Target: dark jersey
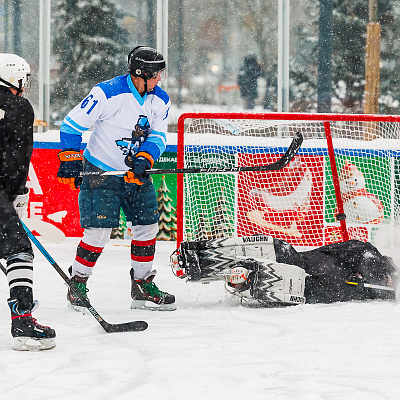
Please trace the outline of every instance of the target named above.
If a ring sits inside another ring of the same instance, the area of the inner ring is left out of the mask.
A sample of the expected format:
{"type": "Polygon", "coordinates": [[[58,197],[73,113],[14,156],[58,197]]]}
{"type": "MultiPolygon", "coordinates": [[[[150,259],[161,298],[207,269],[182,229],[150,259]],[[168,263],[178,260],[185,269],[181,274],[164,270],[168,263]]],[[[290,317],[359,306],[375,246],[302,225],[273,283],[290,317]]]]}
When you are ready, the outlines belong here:
{"type": "Polygon", "coordinates": [[[23,194],[28,175],[29,167],[33,146],[33,130],[34,112],[30,103],[27,99],[13,95],[6,87],[0,87],[0,186],[8,196],[12,202],[18,194],[23,194]]]}
{"type": "Polygon", "coordinates": [[[13,201],[18,194],[24,193],[33,146],[33,128],[34,114],[32,106],[28,100],[14,95],[5,87],[0,86],[0,258],[6,258],[10,255],[22,252],[28,252],[33,254],[29,239],[23,228],[18,216],[13,207],[13,201]]]}
{"type": "Polygon", "coordinates": [[[237,83],[240,88],[241,96],[244,98],[257,98],[258,96],[257,88],[259,83],[257,81],[259,77],[263,76],[263,71],[260,65],[255,61],[253,62],[249,62],[240,68],[237,79],[237,83]]]}
{"type": "Polygon", "coordinates": [[[340,301],[375,299],[394,299],[394,292],[364,288],[347,284],[346,281],[364,282],[376,285],[387,286],[396,272],[395,267],[388,257],[382,255],[371,243],[354,240],[331,244],[308,251],[298,252],[288,243],[282,240],[274,239],[274,244],[277,262],[300,266],[310,275],[306,277],[304,294],[308,303],[330,303],[340,301]]]}

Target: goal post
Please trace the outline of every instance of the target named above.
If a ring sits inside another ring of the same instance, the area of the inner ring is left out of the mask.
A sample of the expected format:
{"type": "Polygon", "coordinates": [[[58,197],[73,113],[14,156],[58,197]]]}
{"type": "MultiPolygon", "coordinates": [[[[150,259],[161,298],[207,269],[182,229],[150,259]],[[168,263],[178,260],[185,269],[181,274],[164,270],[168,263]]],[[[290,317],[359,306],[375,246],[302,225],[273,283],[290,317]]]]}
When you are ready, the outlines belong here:
{"type": "Polygon", "coordinates": [[[400,178],[400,116],[371,115],[270,113],[184,113],[178,119],[177,168],[242,167],[271,164],[279,159],[286,151],[295,132],[300,132],[305,139],[298,153],[286,167],[279,171],[188,174],[177,174],[177,241],[207,239],[234,236],[251,236],[257,234],[264,234],[283,239],[294,245],[303,246],[320,246],[331,243],[355,238],[361,240],[375,242],[384,235],[386,240],[396,246],[396,234],[399,210],[400,178]]]}

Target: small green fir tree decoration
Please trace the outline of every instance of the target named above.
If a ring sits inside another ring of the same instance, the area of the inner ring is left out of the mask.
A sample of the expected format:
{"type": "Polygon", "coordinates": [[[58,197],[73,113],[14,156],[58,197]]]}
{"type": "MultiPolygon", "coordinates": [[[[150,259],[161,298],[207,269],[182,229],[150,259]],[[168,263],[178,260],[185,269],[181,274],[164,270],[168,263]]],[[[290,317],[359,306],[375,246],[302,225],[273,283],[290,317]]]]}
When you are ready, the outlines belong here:
{"type": "Polygon", "coordinates": [[[177,223],[176,210],[172,205],[172,200],[169,196],[170,191],[167,186],[165,180],[165,176],[162,176],[161,184],[157,191],[158,210],[160,214],[159,223],[159,231],[156,237],[157,240],[165,240],[167,241],[176,240],[177,223]]]}
{"type": "Polygon", "coordinates": [[[122,209],[120,211],[119,223],[119,227],[117,228],[113,228],[111,232],[110,238],[113,239],[124,239],[124,234],[127,228],[126,219],[125,215],[122,209]]]}
{"type": "Polygon", "coordinates": [[[212,221],[212,234],[213,238],[222,238],[232,236],[233,228],[233,222],[229,214],[229,210],[227,206],[226,198],[222,189],[221,194],[217,201],[217,205],[214,209],[214,215],[212,221]]]}
{"type": "Polygon", "coordinates": [[[210,218],[206,218],[202,212],[199,217],[199,219],[194,235],[194,240],[206,240],[211,239],[213,238],[211,222],[210,223],[210,218]]]}

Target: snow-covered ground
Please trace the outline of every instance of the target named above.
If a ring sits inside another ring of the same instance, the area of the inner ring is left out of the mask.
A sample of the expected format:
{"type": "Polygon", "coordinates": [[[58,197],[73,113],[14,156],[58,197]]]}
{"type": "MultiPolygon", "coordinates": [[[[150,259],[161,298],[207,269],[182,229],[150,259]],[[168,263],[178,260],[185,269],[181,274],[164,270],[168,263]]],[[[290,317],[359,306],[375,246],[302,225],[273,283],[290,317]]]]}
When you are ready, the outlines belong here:
{"type": "MultiPolygon", "coordinates": [[[[224,291],[222,282],[204,285],[182,281],[174,277],[167,263],[175,243],[158,242],[156,261],[158,287],[176,295],[178,310],[173,312],[130,311],[129,242],[114,240],[106,248],[89,283],[91,301],[96,309],[107,322],[118,323],[139,319],[148,320],[149,328],[142,332],[107,334],[90,314],[82,315],[67,308],[65,298],[66,286],[51,265],[35,249],[35,295],[41,306],[34,313],[39,323],[51,325],[57,332],[57,347],[53,350],[38,352],[17,352],[12,349],[12,339],[9,331],[10,319],[6,302],[8,288],[5,277],[0,284],[0,400],[23,399],[35,400],[58,399],[103,399],[222,400],[226,399],[273,400],[400,400],[400,307],[398,303],[378,302],[299,306],[280,309],[249,309],[239,305],[237,299],[224,291]]],[[[43,241],[43,245],[65,271],[73,259],[78,238],[58,243],[43,241]]]]}

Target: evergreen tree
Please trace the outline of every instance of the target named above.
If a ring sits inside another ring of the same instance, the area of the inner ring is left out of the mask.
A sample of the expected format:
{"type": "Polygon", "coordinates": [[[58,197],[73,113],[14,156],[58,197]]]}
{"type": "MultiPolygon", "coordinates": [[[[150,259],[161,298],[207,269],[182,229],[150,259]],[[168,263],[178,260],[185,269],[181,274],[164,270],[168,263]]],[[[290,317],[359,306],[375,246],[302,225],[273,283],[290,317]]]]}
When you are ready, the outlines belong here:
{"type": "Polygon", "coordinates": [[[167,186],[165,180],[165,176],[162,176],[162,180],[160,186],[157,191],[158,210],[160,214],[159,223],[159,231],[155,239],[162,240],[176,240],[177,236],[176,237],[177,226],[176,209],[172,205],[172,200],[169,196],[170,191],[167,186]]]}
{"type": "Polygon", "coordinates": [[[127,228],[126,219],[125,215],[122,209],[120,211],[119,224],[118,228],[112,228],[112,230],[110,236],[111,239],[124,239],[125,235],[125,232],[127,228]]]}
{"type": "MultiPolygon", "coordinates": [[[[386,0],[384,3],[390,2],[390,7],[387,5],[387,11],[381,15],[380,20],[384,34],[384,38],[381,44],[381,62],[382,66],[380,72],[380,113],[391,114],[399,114],[400,90],[400,44],[398,39],[400,35],[400,5],[398,1],[392,0],[386,0]]],[[[381,8],[381,0],[377,3],[381,8]]]]}
{"type": "Polygon", "coordinates": [[[52,44],[53,53],[59,65],[58,73],[53,83],[52,98],[52,120],[63,119],[66,113],[83,99],[93,86],[102,81],[127,72],[127,55],[129,51],[127,44],[128,38],[128,32],[119,26],[119,20],[123,15],[117,11],[115,4],[109,0],[58,0],[54,8],[53,20],[54,30],[54,38],[52,44]]]}
{"type": "Polygon", "coordinates": [[[204,212],[199,215],[198,221],[194,235],[190,234],[188,234],[188,240],[205,240],[212,239],[213,237],[212,230],[212,226],[210,218],[205,217],[204,212]]]}
{"type": "Polygon", "coordinates": [[[295,111],[311,112],[317,110],[317,91],[318,67],[316,55],[318,54],[318,24],[319,10],[318,8],[319,0],[310,0],[306,8],[306,14],[310,17],[306,24],[297,26],[293,31],[293,36],[297,38],[297,45],[295,48],[294,55],[290,59],[290,100],[295,103],[295,111]],[[298,105],[302,102],[302,106],[298,105]]]}
{"type": "Polygon", "coordinates": [[[217,201],[217,205],[214,209],[214,214],[212,222],[212,232],[213,238],[220,238],[232,236],[233,230],[233,222],[229,214],[229,209],[227,206],[226,198],[222,190],[222,192],[220,196],[217,201]]]}
{"type": "MultiPolygon", "coordinates": [[[[367,25],[369,21],[368,8],[368,1],[362,0],[334,0],[333,21],[332,83],[333,92],[332,111],[363,113],[363,98],[365,86],[365,62],[367,25]]],[[[311,103],[306,111],[315,111],[317,99],[317,83],[318,71],[316,54],[318,54],[318,32],[319,0],[310,0],[308,7],[309,23],[297,29],[294,34],[297,38],[298,45],[294,56],[291,61],[291,97],[293,101],[301,101],[301,99],[309,99],[311,103]]],[[[383,0],[378,2],[378,21],[381,25],[381,60],[380,93],[381,113],[388,112],[396,103],[400,87],[398,68],[400,47],[394,39],[399,34],[398,19],[400,17],[398,7],[394,7],[394,0],[383,0]]]]}

